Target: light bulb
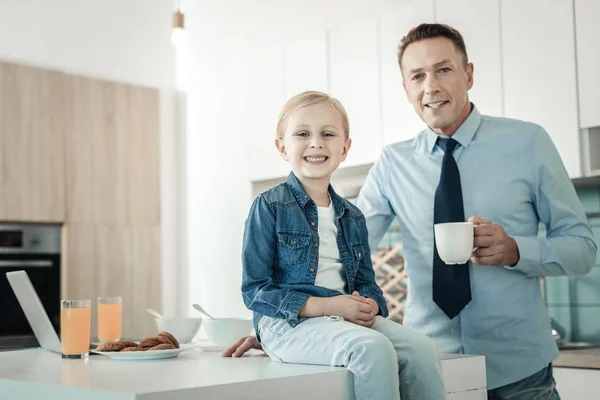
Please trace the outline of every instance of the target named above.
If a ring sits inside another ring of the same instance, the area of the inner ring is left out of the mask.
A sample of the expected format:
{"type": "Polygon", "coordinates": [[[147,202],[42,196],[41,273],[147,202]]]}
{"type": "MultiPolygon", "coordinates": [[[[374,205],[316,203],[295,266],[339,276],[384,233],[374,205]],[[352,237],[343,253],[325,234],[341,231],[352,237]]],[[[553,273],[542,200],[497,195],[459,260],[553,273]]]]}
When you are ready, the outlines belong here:
{"type": "Polygon", "coordinates": [[[182,28],[177,27],[172,29],[172,31],[171,40],[174,46],[179,48],[180,47],[184,46],[186,42],[186,34],[183,28],[182,28]]]}
{"type": "Polygon", "coordinates": [[[184,45],[186,40],[186,36],[184,30],[184,14],[178,9],[172,14],[172,33],[171,38],[172,42],[175,47],[180,47],[184,45]]]}

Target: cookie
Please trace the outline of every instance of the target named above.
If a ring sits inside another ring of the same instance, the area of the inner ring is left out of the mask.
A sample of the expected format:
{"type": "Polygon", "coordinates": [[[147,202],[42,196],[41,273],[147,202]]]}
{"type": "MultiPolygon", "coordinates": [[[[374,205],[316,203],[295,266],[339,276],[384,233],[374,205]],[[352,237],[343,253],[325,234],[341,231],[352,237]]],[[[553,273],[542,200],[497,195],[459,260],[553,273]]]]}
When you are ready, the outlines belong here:
{"type": "Polygon", "coordinates": [[[176,338],[168,332],[161,332],[157,335],[157,339],[162,343],[167,343],[171,344],[176,348],[180,348],[180,346],[176,338]]]}
{"type": "Polygon", "coordinates": [[[167,343],[163,343],[156,346],[152,347],[148,349],[149,351],[158,350],[166,350],[175,349],[175,347],[171,344],[167,343]]]}
{"type": "Polygon", "coordinates": [[[137,347],[138,345],[137,343],[128,341],[119,341],[115,343],[119,343],[125,346],[124,347],[124,348],[131,347],[137,347]]]}
{"type": "Polygon", "coordinates": [[[146,349],[137,346],[137,345],[135,346],[127,347],[121,350],[121,352],[125,352],[140,351],[145,351],[146,349]]]}
{"type": "Polygon", "coordinates": [[[142,339],[139,344],[139,347],[146,348],[148,348],[156,346],[162,343],[155,337],[150,337],[148,338],[142,339]]]}
{"type": "Polygon", "coordinates": [[[126,347],[131,347],[121,342],[107,342],[109,343],[104,343],[100,345],[96,348],[96,351],[104,351],[109,352],[113,351],[116,352],[120,351],[126,347]]]}

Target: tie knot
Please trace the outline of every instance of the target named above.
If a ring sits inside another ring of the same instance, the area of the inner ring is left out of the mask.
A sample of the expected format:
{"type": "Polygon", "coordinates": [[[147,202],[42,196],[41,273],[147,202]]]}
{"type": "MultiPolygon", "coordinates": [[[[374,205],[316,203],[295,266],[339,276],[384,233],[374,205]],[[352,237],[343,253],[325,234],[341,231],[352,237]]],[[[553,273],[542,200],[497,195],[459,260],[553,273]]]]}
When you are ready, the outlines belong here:
{"type": "Polygon", "coordinates": [[[451,138],[446,139],[442,139],[438,137],[438,141],[437,139],[438,144],[444,151],[446,153],[452,154],[458,142],[455,140],[451,138]]]}

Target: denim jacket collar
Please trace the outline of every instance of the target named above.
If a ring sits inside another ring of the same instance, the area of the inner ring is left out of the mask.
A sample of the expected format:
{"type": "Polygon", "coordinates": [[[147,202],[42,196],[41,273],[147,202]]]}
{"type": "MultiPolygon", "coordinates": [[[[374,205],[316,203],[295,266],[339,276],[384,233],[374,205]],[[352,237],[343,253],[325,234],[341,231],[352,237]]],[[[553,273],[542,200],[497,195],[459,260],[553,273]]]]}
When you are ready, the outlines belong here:
{"type": "MultiPolygon", "coordinates": [[[[293,172],[290,172],[286,180],[286,184],[290,189],[296,200],[303,210],[308,202],[312,200],[303,187],[293,172]]],[[[336,193],[331,185],[329,185],[328,190],[335,211],[336,219],[343,216],[350,212],[350,208],[343,199],[343,198],[336,193]]]]}

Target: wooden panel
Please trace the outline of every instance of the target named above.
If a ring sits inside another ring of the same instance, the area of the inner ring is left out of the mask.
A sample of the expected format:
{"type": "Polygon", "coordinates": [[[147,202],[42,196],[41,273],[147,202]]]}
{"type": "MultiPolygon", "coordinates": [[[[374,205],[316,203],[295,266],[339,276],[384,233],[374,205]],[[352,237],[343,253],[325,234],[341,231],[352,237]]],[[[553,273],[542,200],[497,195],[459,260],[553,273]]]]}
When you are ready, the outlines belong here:
{"type": "Polygon", "coordinates": [[[0,188],[0,219],[15,221],[59,222],[64,219],[65,202],[64,197],[64,155],[63,148],[64,132],[69,129],[68,107],[69,81],[65,75],[60,73],[0,62],[0,188]]]}
{"type": "Polygon", "coordinates": [[[153,318],[144,311],[149,306],[161,310],[160,231],[159,226],[135,227],[120,225],[68,224],[65,229],[66,251],[64,262],[64,273],[67,277],[66,287],[62,298],[92,300],[92,337],[97,335],[97,316],[96,297],[101,296],[123,296],[123,336],[129,338],[139,338],[156,334],[156,328],[153,318]]]}
{"type": "Polygon", "coordinates": [[[157,330],[154,318],[144,311],[147,307],[151,307],[157,310],[161,310],[162,293],[161,284],[162,280],[161,271],[160,228],[157,226],[139,227],[132,228],[132,267],[131,292],[136,294],[131,303],[133,308],[131,313],[134,330],[141,336],[151,336],[156,334],[157,330]]]}
{"type": "Polygon", "coordinates": [[[74,78],[73,129],[69,132],[66,145],[68,186],[67,191],[67,220],[71,222],[128,223],[157,224],[160,219],[160,184],[159,133],[159,96],[157,90],[84,78],[74,78]]]}
{"type": "Polygon", "coordinates": [[[126,158],[125,166],[127,173],[127,190],[129,220],[134,224],[160,224],[160,183],[159,124],[159,98],[157,90],[131,86],[128,89],[127,103],[129,111],[128,131],[124,136],[127,145],[125,154],[126,158]]]}

